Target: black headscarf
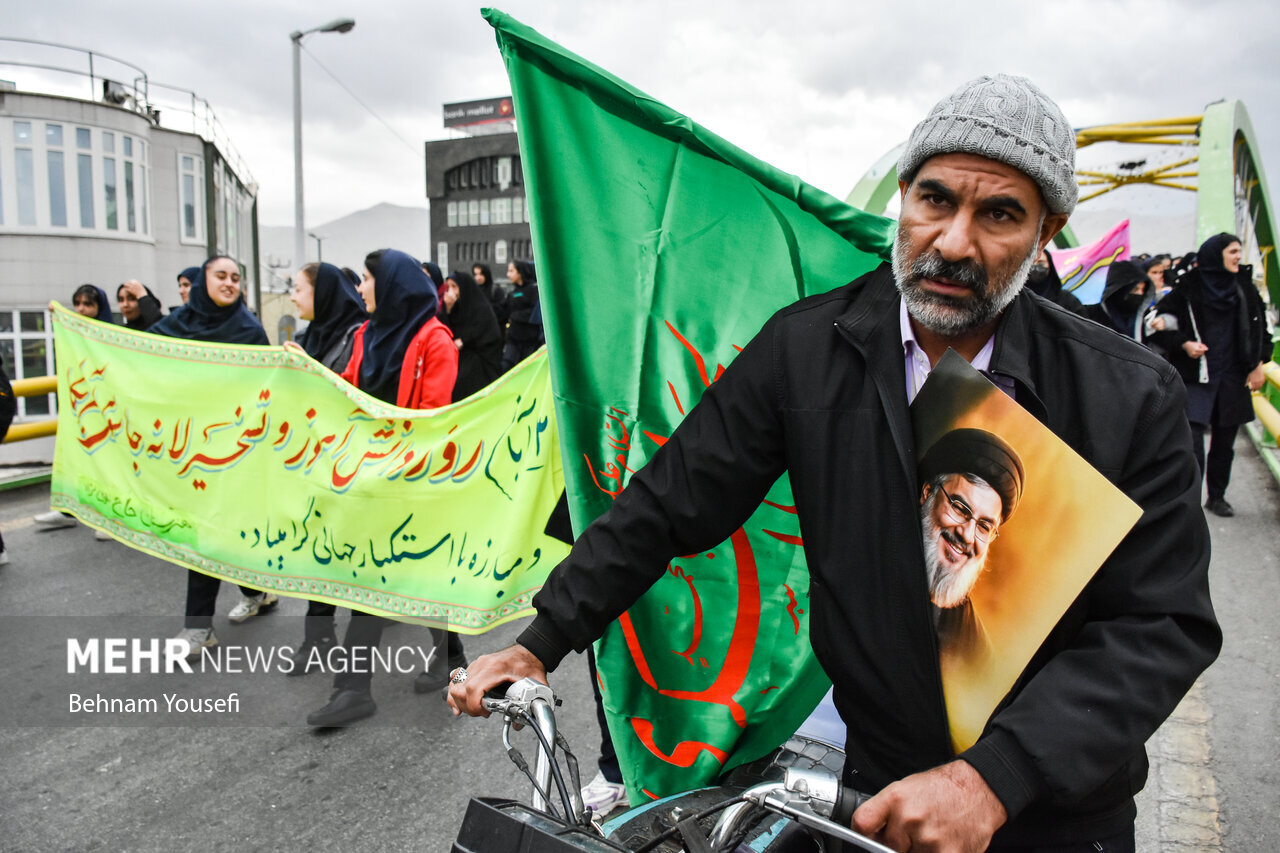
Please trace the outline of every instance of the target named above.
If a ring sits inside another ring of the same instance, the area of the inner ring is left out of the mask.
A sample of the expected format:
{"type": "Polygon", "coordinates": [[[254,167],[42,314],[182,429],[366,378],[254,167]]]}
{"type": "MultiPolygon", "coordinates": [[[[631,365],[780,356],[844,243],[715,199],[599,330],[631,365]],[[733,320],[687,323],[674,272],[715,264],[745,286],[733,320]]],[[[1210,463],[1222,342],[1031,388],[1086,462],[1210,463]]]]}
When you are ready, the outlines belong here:
{"type": "Polygon", "coordinates": [[[95,285],[86,284],[78,287],[73,296],[73,303],[75,296],[90,289],[93,291],[97,306],[97,313],[95,319],[108,323],[114,323],[115,321],[106,292],[101,288],[95,285]]]}
{"type": "Polygon", "coordinates": [[[459,295],[450,312],[441,311],[440,318],[463,344],[459,352],[458,374],[452,398],[455,401],[463,399],[488,384],[500,375],[503,337],[491,305],[479,286],[467,272],[455,271],[449,277],[458,285],[459,295]]]}
{"type": "Polygon", "coordinates": [[[444,284],[444,277],[438,265],[431,261],[428,261],[421,264],[426,271],[438,290],[444,284]]]}
{"type": "Polygon", "coordinates": [[[367,317],[363,301],[346,275],[336,266],[326,263],[320,263],[313,280],[313,311],[314,317],[298,342],[309,355],[319,360],[337,344],[351,327],[364,321],[367,317]]]}
{"type": "MultiPolygon", "coordinates": [[[[162,318],[162,305],[156,296],[146,285],[142,285],[145,292],[143,297],[137,300],[138,304],[139,315],[137,319],[131,321],[122,315],[122,321],[129,328],[141,331],[148,330],[162,318]]],[[[120,302],[120,294],[125,286],[121,284],[117,291],[117,301],[120,302]]]]}
{"type": "Polygon", "coordinates": [[[179,280],[185,278],[190,282],[194,283],[196,276],[201,272],[201,267],[188,267],[179,273],[176,278],[179,280]]]}
{"type": "Polygon", "coordinates": [[[269,341],[262,326],[240,298],[225,307],[216,304],[209,295],[206,282],[206,269],[211,262],[225,256],[215,254],[201,266],[192,282],[188,302],[168,315],[149,329],[154,333],[179,338],[223,343],[269,345],[269,341]]]}
{"type": "Polygon", "coordinates": [[[974,428],[958,428],[945,434],[931,446],[919,463],[918,472],[920,483],[925,484],[942,474],[973,474],[983,479],[1002,498],[1002,520],[1006,521],[1014,512],[1023,492],[1025,472],[1018,453],[1006,442],[991,432],[974,428]]]}
{"type": "Polygon", "coordinates": [[[413,338],[436,313],[438,303],[436,287],[419,261],[404,252],[387,249],[376,262],[377,270],[369,269],[374,276],[375,309],[371,314],[363,336],[363,350],[358,387],[375,397],[394,404],[398,396],[400,375],[406,352],[413,338]]]}
{"type": "Polygon", "coordinates": [[[522,279],[522,284],[516,287],[535,285],[537,280],[535,267],[532,262],[521,260],[515,260],[511,262],[516,268],[522,279]]]}
{"type": "MultiPolygon", "coordinates": [[[[1140,282],[1145,282],[1150,285],[1150,281],[1139,264],[1129,261],[1115,261],[1108,266],[1102,301],[1110,304],[1114,301],[1118,305],[1125,300],[1116,298],[1125,296],[1140,282]]],[[[1144,291],[1143,298],[1151,296],[1149,285],[1144,291]]]]}
{"type": "Polygon", "coordinates": [[[1198,269],[1204,288],[1204,299],[1206,303],[1219,307],[1227,307],[1233,305],[1238,297],[1236,274],[1226,271],[1223,261],[1223,252],[1230,244],[1240,242],[1239,237],[1223,232],[1208,238],[1200,247],[1197,253],[1198,269]]]}

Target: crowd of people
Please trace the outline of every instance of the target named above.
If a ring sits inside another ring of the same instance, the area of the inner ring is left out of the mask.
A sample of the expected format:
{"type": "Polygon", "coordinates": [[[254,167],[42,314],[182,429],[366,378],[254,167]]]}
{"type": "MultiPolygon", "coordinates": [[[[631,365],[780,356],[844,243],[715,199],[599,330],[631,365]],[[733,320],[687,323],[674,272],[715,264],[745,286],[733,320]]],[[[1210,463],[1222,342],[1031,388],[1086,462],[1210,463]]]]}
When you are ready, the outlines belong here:
{"type": "Polygon", "coordinates": [[[1175,258],[1168,254],[1142,254],[1108,265],[1105,285],[1100,302],[1084,305],[1064,288],[1048,252],[1042,252],[1028,278],[1027,286],[1042,297],[1143,344],[1165,358],[1177,369],[1187,388],[1187,417],[1193,431],[1193,448],[1207,492],[1205,508],[1220,517],[1233,517],[1235,508],[1225,499],[1234,457],[1234,444],[1240,427],[1254,418],[1251,396],[1265,382],[1264,365],[1271,359],[1272,346],[1264,306],[1248,265],[1242,263],[1242,242],[1235,234],[1219,233],[1206,240],[1197,250],[1175,258]],[[1209,436],[1209,451],[1205,452],[1205,435],[1209,436]]]}
{"type": "MultiPolygon", "coordinates": [[[[509,292],[482,263],[444,276],[437,265],[388,248],[367,254],[361,274],[325,263],[309,263],[296,272],[290,298],[306,328],[285,346],[295,347],[347,381],[379,399],[407,408],[430,409],[445,406],[479,391],[544,344],[534,264],[515,260],[507,268],[515,292],[509,292]]],[[[156,294],[136,279],[124,282],[116,289],[119,318],[129,328],[172,337],[231,344],[270,345],[265,329],[247,306],[241,284],[241,266],[231,257],[218,255],[177,275],[182,304],[166,314],[156,294]]],[[[368,657],[391,620],[354,610],[341,645],[336,637],[335,605],[311,601],[289,675],[306,675],[336,647],[368,657]]],[[[354,667],[335,676],[330,702],[307,717],[312,726],[343,726],[376,713],[369,672],[354,667]]],[[[177,634],[191,657],[219,643],[212,622],[221,581],[189,569],[183,630],[177,634]]],[[[433,650],[426,668],[413,682],[416,693],[438,692],[447,686],[449,670],[466,664],[462,642],[454,631],[432,630],[433,650]]],[[[104,323],[118,322],[104,289],[87,283],[75,289],[72,301],[76,312],[104,323]]],[[[240,596],[226,617],[239,624],[277,605],[277,595],[240,586],[240,596]]],[[[54,510],[36,516],[36,526],[48,529],[75,526],[72,516],[54,510]]]]}

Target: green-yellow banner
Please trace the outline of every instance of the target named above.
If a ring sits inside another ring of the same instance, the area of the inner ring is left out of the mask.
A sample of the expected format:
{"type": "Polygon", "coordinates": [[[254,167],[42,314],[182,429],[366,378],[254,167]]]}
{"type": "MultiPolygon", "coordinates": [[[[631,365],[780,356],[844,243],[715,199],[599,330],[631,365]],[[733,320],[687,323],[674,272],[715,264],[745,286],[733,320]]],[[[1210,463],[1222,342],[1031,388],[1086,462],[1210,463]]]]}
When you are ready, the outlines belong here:
{"type": "Polygon", "coordinates": [[[545,351],[527,360],[485,390],[455,405],[430,411],[400,409],[368,396],[302,354],[281,348],[211,344],[151,335],[87,319],[55,305],[54,320],[59,410],[51,504],[137,548],[185,567],[247,586],[346,606],[399,620],[476,634],[530,612],[532,596],[568,549],[543,531],[564,484],[545,351]]]}

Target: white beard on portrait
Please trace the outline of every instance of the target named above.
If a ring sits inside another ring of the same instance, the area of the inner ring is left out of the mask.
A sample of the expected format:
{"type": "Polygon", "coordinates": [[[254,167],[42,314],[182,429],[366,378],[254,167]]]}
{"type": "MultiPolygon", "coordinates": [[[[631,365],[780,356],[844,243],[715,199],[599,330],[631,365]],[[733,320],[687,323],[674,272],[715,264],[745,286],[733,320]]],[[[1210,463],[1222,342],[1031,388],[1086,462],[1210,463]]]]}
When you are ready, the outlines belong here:
{"type": "Polygon", "coordinates": [[[931,600],[935,606],[945,609],[957,607],[964,603],[986,564],[986,553],[980,557],[974,556],[975,546],[966,542],[952,531],[942,527],[933,520],[933,503],[941,497],[936,489],[922,508],[921,519],[925,556],[931,600]],[[970,557],[959,570],[951,570],[942,559],[940,542],[942,538],[970,557]]]}

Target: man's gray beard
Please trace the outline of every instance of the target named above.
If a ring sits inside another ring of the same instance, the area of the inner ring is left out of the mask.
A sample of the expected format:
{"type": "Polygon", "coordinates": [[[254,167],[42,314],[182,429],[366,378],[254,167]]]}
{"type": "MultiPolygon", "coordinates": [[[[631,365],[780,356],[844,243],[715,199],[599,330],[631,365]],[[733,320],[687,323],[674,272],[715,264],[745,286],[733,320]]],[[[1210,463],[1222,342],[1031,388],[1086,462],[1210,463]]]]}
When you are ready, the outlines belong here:
{"type": "Polygon", "coordinates": [[[923,290],[919,285],[920,280],[935,275],[938,255],[921,253],[909,267],[906,260],[911,245],[900,222],[892,249],[892,266],[896,285],[903,298],[910,316],[928,330],[946,336],[955,336],[982,326],[998,317],[1011,303],[1025,284],[1039,254],[1038,239],[1033,241],[1027,256],[1003,287],[988,278],[985,290],[976,288],[965,306],[946,297],[923,290]]]}
{"type": "Polygon", "coordinates": [[[935,606],[945,609],[958,607],[966,601],[979,576],[985,568],[986,556],[971,558],[959,572],[951,572],[943,564],[940,554],[940,526],[933,519],[932,510],[935,501],[939,499],[941,492],[935,489],[921,511],[921,523],[931,601],[935,606]]]}

